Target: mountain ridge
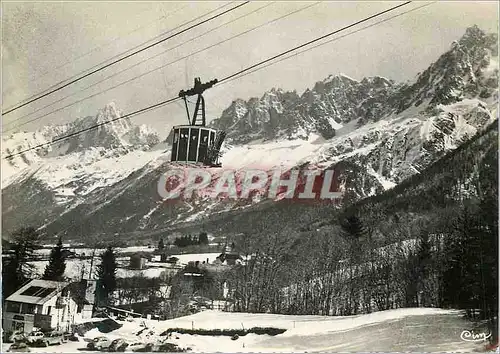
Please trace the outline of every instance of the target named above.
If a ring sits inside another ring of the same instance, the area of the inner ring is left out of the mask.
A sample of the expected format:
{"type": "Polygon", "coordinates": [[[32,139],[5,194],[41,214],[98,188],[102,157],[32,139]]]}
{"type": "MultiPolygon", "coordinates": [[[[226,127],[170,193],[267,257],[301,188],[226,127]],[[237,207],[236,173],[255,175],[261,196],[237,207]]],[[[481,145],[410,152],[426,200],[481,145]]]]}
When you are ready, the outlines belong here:
{"type": "MultiPolygon", "coordinates": [[[[341,178],[350,182],[344,202],[349,203],[384,192],[423,170],[428,166],[489,126],[496,118],[496,105],[498,101],[498,87],[494,88],[492,82],[498,82],[498,51],[490,36],[475,28],[471,29],[411,84],[397,84],[385,78],[373,77],[357,81],[343,75],[331,75],[302,94],[273,89],[256,98],[235,100],[210,126],[228,131],[228,140],[224,147],[223,166],[239,170],[250,165],[268,169],[278,166],[288,168],[309,165],[319,169],[336,168],[341,178]]],[[[62,232],[66,235],[83,235],[91,233],[150,233],[172,224],[196,220],[201,221],[215,213],[228,213],[239,208],[247,208],[259,201],[240,201],[236,203],[223,203],[200,199],[193,202],[164,206],[156,190],[159,177],[174,166],[169,162],[168,148],[158,140],[156,134],[144,126],[138,127],[125,120],[110,124],[40,153],[31,152],[17,157],[9,165],[2,161],[3,226],[7,232],[27,223],[36,225],[52,235],[62,232]]],[[[50,140],[51,128],[57,136],[87,125],[122,116],[114,105],[108,105],[95,116],[68,126],[47,128],[32,134],[35,140],[50,140]]],[[[4,152],[19,151],[19,146],[4,143],[4,152]]],[[[22,141],[31,133],[21,133],[19,140],[25,145],[34,143],[22,141]]]]}

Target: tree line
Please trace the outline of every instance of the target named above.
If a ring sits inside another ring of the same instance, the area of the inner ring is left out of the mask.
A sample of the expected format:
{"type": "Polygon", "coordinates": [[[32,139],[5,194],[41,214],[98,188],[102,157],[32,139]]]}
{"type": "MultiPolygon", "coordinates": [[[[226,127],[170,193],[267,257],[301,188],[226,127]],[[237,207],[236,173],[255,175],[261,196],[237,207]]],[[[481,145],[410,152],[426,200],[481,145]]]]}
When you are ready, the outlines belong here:
{"type": "MultiPolygon", "coordinates": [[[[178,237],[176,237],[173,243],[175,246],[183,248],[188,246],[207,245],[209,244],[208,235],[206,232],[201,232],[197,235],[185,235],[178,237]]],[[[163,238],[158,241],[157,251],[163,251],[166,246],[164,239],[163,238]]]]}
{"type": "Polygon", "coordinates": [[[497,264],[498,237],[497,218],[488,211],[495,210],[486,200],[479,205],[467,205],[445,209],[414,222],[405,221],[401,222],[387,221],[383,244],[377,238],[377,233],[370,233],[369,227],[357,216],[349,216],[338,228],[307,234],[289,231],[286,235],[276,235],[266,239],[257,239],[243,235],[244,252],[251,260],[232,269],[229,278],[235,304],[234,311],[304,315],[354,315],[405,307],[426,307],[457,308],[466,310],[481,309],[481,319],[493,321],[498,311],[498,275],[497,264]]]}
{"type": "Polygon", "coordinates": [[[208,237],[207,233],[202,232],[198,235],[186,235],[179,237],[177,237],[174,241],[174,245],[178,247],[184,247],[198,245],[207,245],[209,244],[208,237]]]}
{"type": "Polygon", "coordinates": [[[235,311],[305,315],[354,315],[405,307],[431,307],[463,309],[470,318],[488,323],[494,342],[498,338],[498,135],[491,131],[468,143],[395,190],[352,205],[334,214],[329,222],[301,228],[280,224],[281,230],[259,228],[259,220],[251,227],[239,229],[242,233],[237,242],[245,257],[252,257],[245,264],[234,267],[228,277],[235,311]]]}

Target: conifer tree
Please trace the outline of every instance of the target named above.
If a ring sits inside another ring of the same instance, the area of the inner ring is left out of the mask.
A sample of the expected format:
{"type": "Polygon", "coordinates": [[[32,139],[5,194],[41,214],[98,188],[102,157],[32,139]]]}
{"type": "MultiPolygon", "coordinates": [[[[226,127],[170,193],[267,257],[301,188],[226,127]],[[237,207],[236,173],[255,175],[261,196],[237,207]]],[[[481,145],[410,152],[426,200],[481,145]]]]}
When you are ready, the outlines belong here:
{"type": "Polygon", "coordinates": [[[101,256],[101,263],[98,269],[98,275],[97,296],[99,305],[110,305],[110,296],[116,288],[117,281],[116,280],[116,271],[117,267],[116,260],[116,256],[112,247],[108,246],[106,250],[101,256]]]}
{"type": "Polygon", "coordinates": [[[46,266],[44,274],[42,279],[49,280],[59,281],[63,280],[64,273],[66,268],[65,257],[63,253],[63,247],[62,240],[60,237],[57,244],[51,251],[48,265],[46,266]]]}
{"type": "Polygon", "coordinates": [[[364,229],[361,220],[355,215],[350,215],[345,218],[341,224],[342,230],[343,228],[344,233],[350,236],[355,239],[360,239],[364,234],[364,229]]]}
{"type": "Polygon", "coordinates": [[[362,239],[366,232],[364,227],[360,219],[355,215],[349,215],[341,222],[341,226],[343,235],[346,240],[352,245],[350,250],[351,256],[356,263],[360,261],[359,256],[363,252],[360,248],[362,239]]]}
{"type": "Polygon", "coordinates": [[[352,214],[346,217],[341,223],[341,227],[345,239],[349,242],[350,246],[348,251],[348,255],[350,263],[349,270],[349,282],[348,287],[349,287],[347,303],[347,314],[357,314],[359,303],[358,298],[359,284],[356,284],[355,280],[359,265],[361,261],[362,250],[361,247],[361,239],[365,234],[365,230],[360,219],[356,215],[352,214]]]}
{"type": "Polygon", "coordinates": [[[2,257],[2,286],[3,298],[5,298],[22,286],[31,276],[34,270],[32,265],[28,262],[33,253],[40,235],[36,229],[32,227],[23,227],[16,231],[12,235],[12,241],[8,250],[3,249],[3,253],[5,253],[7,257],[2,257]]]}
{"type": "Polygon", "coordinates": [[[199,244],[201,244],[208,245],[209,241],[208,240],[208,236],[206,232],[201,232],[199,235],[199,244]]]}

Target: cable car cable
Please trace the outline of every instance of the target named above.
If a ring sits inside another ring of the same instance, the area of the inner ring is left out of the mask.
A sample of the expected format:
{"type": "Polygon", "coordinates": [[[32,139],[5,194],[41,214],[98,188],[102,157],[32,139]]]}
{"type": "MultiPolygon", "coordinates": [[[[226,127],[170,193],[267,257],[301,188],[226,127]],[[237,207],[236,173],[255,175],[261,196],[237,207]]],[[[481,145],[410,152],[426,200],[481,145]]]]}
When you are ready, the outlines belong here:
{"type": "Polygon", "coordinates": [[[179,35],[185,32],[201,25],[219,17],[227,13],[235,10],[251,2],[247,1],[234,7],[219,14],[218,14],[196,24],[167,37],[134,52],[92,71],[91,72],[72,80],[71,81],[40,96],[32,99],[22,104],[16,106],[2,113],[2,115],[5,115],[38,100],[58,91],[89,76],[94,74],[135,55],[148,49],[164,42],[167,40],[179,35]]]}
{"type": "Polygon", "coordinates": [[[434,1],[420,6],[398,14],[374,23],[361,28],[338,37],[334,38],[322,43],[316,45],[310,48],[305,49],[299,52],[291,54],[274,62],[266,64],[265,66],[257,68],[249,72],[244,73],[240,75],[227,80],[226,82],[230,82],[251,74],[281,62],[309,51],[331,43],[346,37],[377,25],[388,21],[406,14],[420,9],[431,5],[436,3],[438,1],[434,1]]]}
{"type": "MultiPolygon", "coordinates": [[[[35,149],[38,149],[45,146],[49,146],[53,144],[94,129],[121,119],[127,118],[153,110],[165,105],[170,104],[180,99],[180,97],[174,97],[130,113],[120,117],[117,117],[108,121],[100,123],[65,136],[56,138],[49,142],[37,145],[4,157],[5,159],[9,159],[13,157],[35,149]]],[[[228,80],[257,66],[263,63],[269,62],[271,60],[289,53],[294,50],[302,48],[307,45],[328,37],[333,34],[352,27],[357,24],[359,24],[368,20],[379,16],[411,3],[411,0],[404,3],[383,11],[347,26],[311,41],[275,56],[266,60],[262,61],[258,64],[253,65],[234,74],[225,77],[223,82],[228,82],[228,80]]],[[[222,83],[222,80],[217,83],[222,83]]]]}
{"type": "MultiPolygon", "coordinates": [[[[168,34],[193,22],[221,9],[233,3],[232,1],[231,3],[223,5],[217,8],[195,18],[191,20],[185,22],[150,39],[127,50],[97,64],[70,77],[50,86],[50,87],[19,102],[18,104],[23,103],[33,98],[43,94],[56,87],[59,85],[64,83],[86,73],[96,68],[109,62],[114,59],[126,54],[135,49],[136,49],[153,41],[156,39],[168,34]]],[[[7,109],[10,110],[10,108],[7,109]]]]}
{"type": "MultiPolygon", "coordinates": [[[[21,120],[24,118],[34,114],[68,98],[76,95],[84,91],[97,85],[144,63],[168,52],[184,45],[203,36],[240,19],[244,18],[269,6],[277,2],[271,2],[237,18],[215,27],[203,33],[177,45],[143,60],[140,61],[122,70],[108,76],[80,90],[70,94],[37,109],[5,124],[6,127],[21,120]]],[[[17,125],[13,128],[5,130],[6,133],[22,126],[56,112],[54,110],[36,118],[17,125]]],[[[63,107],[67,108],[77,103],[83,102],[79,100],[69,105],[63,107]]],[[[116,86],[105,90],[99,92],[102,93],[119,86],[116,86]]],[[[164,67],[177,62],[176,61],[163,66],[164,67]]],[[[96,97],[93,95],[87,98],[96,97]]],[[[151,73],[149,71],[144,74],[151,73]]],[[[124,83],[130,82],[129,80],[124,83]]]]}
{"type": "MultiPolygon", "coordinates": [[[[258,29],[304,10],[305,10],[322,2],[319,1],[299,9],[278,17],[262,24],[213,44],[191,53],[183,57],[174,60],[141,74],[91,95],[41,115],[6,130],[3,132],[8,132],[30,123],[67,108],[91,98],[95,97],[103,93],[110,91],[133,81],[171,65],[222,44],[258,29]]],[[[92,87],[124,71],[129,69],[125,69],[117,73],[111,75],[83,89],[82,91],[92,87]]],[[[129,68],[139,65],[143,62],[150,59],[145,59],[133,65],[129,68]]],[[[54,102],[56,103],[72,96],[73,94],[54,102]]],[[[43,107],[31,113],[44,109],[43,107]]],[[[18,119],[31,115],[30,113],[18,119]]],[[[16,120],[12,122],[18,121],[16,120]]]]}
{"type": "Polygon", "coordinates": [[[401,7],[405,6],[411,3],[413,1],[407,1],[404,3],[396,6],[389,9],[373,15],[349,25],[342,28],[334,31],[315,39],[298,46],[267,59],[262,61],[247,68],[241,70],[218,81],[221,83],[241,74],[256,67],[268,62],[299,49],[316,42],[331,36],[345,30],[367,21],[374,18],[382,15],[389,12],[401,7]]]}
{"type": "MultiPolygon", "coordinates": [[[[101,45],[99,45],[84,53],[80,54],[58,66],[52,69],[47,70],[43,72],[37,77],[30,81],[32,82],[39,80],[47,75],[56,71],[89,55],[98,50],[108,47],[123,38],[123,36],[128,36],[132,34],[150,26],[153,24],[158,22],[169,17],[186,8],[189,5],[184,5],[166,14],[165,13],[160,17],[153,21],[143,25],[135,29],[120,36],[114,38],[101,45]]],[[[52,84],[51,88],[61,83],[70,80],[66,79],[61,82],[53,85],[52,84]]],[[[23,100],[23,102],[29,99],[37,95],[35,95],[23,100]]],[[[146,10],[150,12],[150,9],[146,10]]],[[[142,13],[147,11],[143,11],[142,13]]],[[[91,69],[87,69],[87,71],[91,69]]]]}

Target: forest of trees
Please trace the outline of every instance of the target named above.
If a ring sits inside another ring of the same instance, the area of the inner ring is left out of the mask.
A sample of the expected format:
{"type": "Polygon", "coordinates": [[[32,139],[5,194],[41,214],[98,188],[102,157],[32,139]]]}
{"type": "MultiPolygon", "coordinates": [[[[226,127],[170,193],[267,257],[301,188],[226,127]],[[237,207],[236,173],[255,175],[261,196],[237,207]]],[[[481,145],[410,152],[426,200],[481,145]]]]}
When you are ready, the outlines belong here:
{"type": "Polygon", "coordinates": [[[430,213],[415,223],[386,221],[383,245],[377,233],[370,233],[369,227],[357,216],[351,216],[335,229],[306,234],[289,231],[286,235],[257,240],[248,235],[240,241],[248,255],[253,255],[252,260],[246,264],[233,269],[229,279],[234,295],[235,311],[250,312],[313,315],[353,315],[406,307],[436,307],[465,309],[481,309],[480,319],[491,321],[490,327],[495,328],[498,309],[498,278],[497,274],[498,244],[497,218],[490,212],[497,209],[484,200],[478,205],[456,206],[430,213]]]}
{"type": "Polygon", "coordinates": [[[498,325],[498,153],[497,132],[492,139],[482,138],[463,147],[397,189],[353,205],[335,214],[331,221],[316,229],[298,229],[283,225],[283,231],[267,234],[247,229],[237,242],[244,255],[253,257],[247,264],[234,268],[229,278],[235,302],[235,311],[290,314],[333,315],[353,315],[404,307],[434,307],[464,309],[471,318],[488,322],[495,342],[498,325]]]}
{"type": "Polygon", "coordinates": [[[179,237],[175,238],[174,245],[178,247],[184,247],[196,245],[207,245],[209,244],[208,237],[207,233],[202,232],[197,236],[190,235],[186,235],[179,237]]]}

